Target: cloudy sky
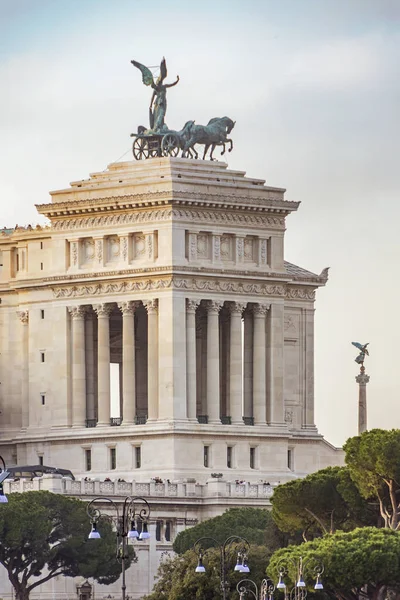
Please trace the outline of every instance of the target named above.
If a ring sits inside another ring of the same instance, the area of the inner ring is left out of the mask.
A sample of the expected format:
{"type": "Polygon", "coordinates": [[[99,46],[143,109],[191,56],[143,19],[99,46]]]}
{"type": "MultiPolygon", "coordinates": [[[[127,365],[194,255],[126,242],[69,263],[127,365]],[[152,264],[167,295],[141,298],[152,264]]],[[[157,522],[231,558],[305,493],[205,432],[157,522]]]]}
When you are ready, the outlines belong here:
{"type": "Polygon", "coordinates": [[[33,204],[49,201],[48,191],[64,187],[120,158],[130,147],[129,133],[146,121],[150,90],[142,85],[138,71],[129,62],[133,58],[148,65],[157,65],[165,54],[171,81],[178,73],[182,81],[169,92],[168,125],[178,129],[190,118],[200,123],[225,114],[236,120],[234,152],[229,156],[229,166],[287,189],[287,199],[301,201],[299,212],[289,217],[286,238],[286,259],[318,273],[330,265],[330,281],[318,294],[316,318],[316,407],[318,428],[335,445],[357,433],[356,352],[350,341],[370,342],[368,409],[369,427],[400,427],[399,382],[397,360],[399,269],[399,210],[400,1],[391,0],[151,0],[0,0],[0,226],[40,222],[33,204]]]}

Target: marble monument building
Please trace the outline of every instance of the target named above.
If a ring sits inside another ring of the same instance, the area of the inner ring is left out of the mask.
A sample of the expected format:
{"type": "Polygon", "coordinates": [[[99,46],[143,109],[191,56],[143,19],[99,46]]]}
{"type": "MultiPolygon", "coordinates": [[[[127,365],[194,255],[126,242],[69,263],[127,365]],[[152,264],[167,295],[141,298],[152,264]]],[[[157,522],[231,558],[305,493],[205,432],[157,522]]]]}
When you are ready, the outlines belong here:
{"type": "MultiPolygon", "coordinates": [[[[127,593],[139,597],[151,587],[159,554],[169,548],[173,536],[180,529],[236,505],[266,506],[274,484],[342,462],[342,454],[319,435],[314,418],[314,307],[316,289],[326,284],[327,272],[317,275],[284,260],[285,220],[300,204],[284,199],[285,189],[266,186],[263,180],[247,178],[244,172],[229,170],[225,163],[167,157],[113,164],[108,169],[51,194],[51,202],[38,205],[36,210],[49,219],[48,227],[20,227],[0,233],[0,395],[0,453],[9,465],[45,464],[73,470],[76,481],[53,480],[6,482],[6,491],[46,488],[90,499],[97,494],[147,494],[152,507],[154,538],[146,560],[128,570],[133,582],[127,593]]],[[[41,591],[41,597],[74,597],[72,582],[41,591]]]]}

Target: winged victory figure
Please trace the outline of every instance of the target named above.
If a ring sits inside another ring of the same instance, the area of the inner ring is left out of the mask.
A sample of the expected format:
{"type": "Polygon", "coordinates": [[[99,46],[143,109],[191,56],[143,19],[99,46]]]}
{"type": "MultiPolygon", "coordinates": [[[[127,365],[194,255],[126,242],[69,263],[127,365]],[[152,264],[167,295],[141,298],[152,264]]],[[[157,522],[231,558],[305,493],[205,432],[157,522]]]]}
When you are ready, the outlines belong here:
{"type": "Polygon", "coordinates": [[[358,342],[352,342],[352,346],[353,345],[360,350],[360,354],[356,357],[355,362],[363,366],[364,361],[366,355],[369,356],[369,353],[367,347],[370,343],[362,344],[358,342]]]}
{"type": "Polygon", "coordinates": [[[167,70],[165,58],[163,58],[160,65],[160,73],[155,83],[154,80],[153,75],[149,68],[134,60],[130,60],[132,64],[141,71],[143,83],[147,86],[151,86],[153,89],[153,93],[150,104],[149,111],[150,128],[153,132],[160,133],[158,132],[168,131],[168,128],[164,121],[167,107],[166,92],[167,89],[176,85],[179,81],[179,75],[175,82],[170,84],[164,84],[164,81],[167,76],[167,70]]]}

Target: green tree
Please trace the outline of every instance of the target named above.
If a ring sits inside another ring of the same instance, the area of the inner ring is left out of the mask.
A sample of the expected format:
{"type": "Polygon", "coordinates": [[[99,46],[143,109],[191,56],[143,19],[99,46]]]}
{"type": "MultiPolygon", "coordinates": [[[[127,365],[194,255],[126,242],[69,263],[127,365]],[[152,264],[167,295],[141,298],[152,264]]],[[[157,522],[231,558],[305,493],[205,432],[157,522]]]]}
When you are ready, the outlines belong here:
{"type": "Polygon", "coordinates": [[[58,575],[92,577],[99,582],[107,584],[117,580],[122,568],[115,556],[116,542],[111,523],[103,521],[101,525],[101,540],[88,540],[90,525],[86,510],[86,505],[81,501],[44,491],[34,491],[21,494],[13,493],[8,498],[8,504],[2,504],[0,510],[0,562],[7,571],[9,579],[14,588],[17,600],[27,600],[32,589],[58,575]]]}
{"type": "Polygon", "coordinates": [[[363,497],[368,500],[377,502],[385,527],[397,530],[400,526],[400,430],[394,429],[389,431],[377,429],[373,429],[350,439],[344,445],[346,463],[349,469],[350,475],[363,497]]]}
{"type": "MultiPolygon", "coordinates": [[[[191,528],[179,533],[174,541],[173,548],[176,553],[181,554],[192,548],[196,540],[202,537],[209,536],[216,539],[218,542],[222,542],[232,535],[237,535],[245,538],[251,543],[259,545],[265,545],[272,551],[284,545],[284,538],[282,534],[274,523],[270,511],[263,509],[259,509],[248,507],[242,508],[233,508],[228,510],[222,515],[207,520],[191,528]]],[[[211,541],[204,546],[212,546],[214,545],[211,541]]]]}
{"type": "Polygon", "coordinates": [[[279,550],[271,557],[267,571],[269,576],[276,582],[280,565],[286,565],[288,572],[285,582],[289,588],[295,584],[296,572],[292,562],[297,563],[302,556],[305,567],[305,579],[311,592],[313,588],[312,566],[319,563],[324,565],[323,579],[324,591],[327,596],[339,600],[358,600],[362,597],[374,600],[385,598],[390,594],[392,598],[400,599],[400,533],[387,529],[382,529],[371,527],[357,528],[350,532],[339,532],[316,539],[298,546],[291,546],[279,550]]]}
{"type": "Polygon", "coordinates": [[[277,487],[272,498],[273,509],[272,514],[274,521],[281,530],[292,535],[301,532],[304,540],[328,533],[334,533],[337,529],[350,530],[361,525],[371,525],[376,524],[378,516],[375,509],[364,501],[352,480],[348,469],[344,467],[328,467],[301,479],[297,479],[277,487]]]}
{"type": "MultiPolygon", "coordinates": [[[[197,565],[198,557],[194,551],[190,550],[183,554],[168,558],[161,563],[158,571],[156,583],[151,594],[145,597],[145,600],[185,600],[189,598],[193,600],[221,600],[220,573],[220,551],[216,548],[209,548],[204,555],[203,563],[206,569],[206,573],[196,573],[195,569],[197,565]]],[[[249,575],[233,571],[236,563],[236,552],[237,546],[233,545],[228,553],[227,568],[227,597],[232,597],[237,584],[242,579],[249,577],[258,582],[265,576],[265,569],[271,553],[267,548],[254,545],[250,546],[248,561],[250,571],[249,575]]]]}

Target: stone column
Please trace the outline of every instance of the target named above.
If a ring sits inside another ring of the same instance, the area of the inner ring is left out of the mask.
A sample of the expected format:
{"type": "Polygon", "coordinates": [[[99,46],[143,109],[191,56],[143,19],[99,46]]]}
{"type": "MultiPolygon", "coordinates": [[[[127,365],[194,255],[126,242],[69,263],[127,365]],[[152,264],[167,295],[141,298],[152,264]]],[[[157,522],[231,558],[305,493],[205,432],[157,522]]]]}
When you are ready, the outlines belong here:
{"type": "Polygon", "coordinates": [[[85,334],[86,362],[86,389],[87,407],[86,418],[90,420],[96,420],[95,393],[95,360],[94,337],[94,316],[92,312],[87,314],[85,322],[85,334]]]}
{"type": "Polygon", "coordinates": [[[247,304],[244,303],[233,302],[229,304],[230,312],[230,332],[231,332],[230,347],[230,413],[232,424],[243,424],[243,411],[242,407],[243,387],[243,381],[242,377],[243,373],[242,338],[242,313],[247,304]]]}
{"type": "Polygon", "coordinates": [[[220,359],[219,336],[219,312],[224,302],[212,301],[207,302],[207,395],[207,410],[208,418],[210,423],[220,423],[220,359]]]}
{"type": "Polygon", "coordinates": [[[266,317],[269,306],[267,305],[259,304],[254,306],[253,312],[254,316],[253,366],[253,411],[255,424],[265,424],[267,415],[266,404],[266,317]]]}
{"type": "Polygon", "coordinates": [[[189,420],[196,421],[196,399],[197,395],[196,380],[196,309],[199,304],[199,300],[186,299],[186,345],[187,367],[187,416],[189,420]]]}
{"type": "Polygon", "coordinates": [[[302,415],[302,428],[311,429],[316,430],[314,419],[314,313],[314,309],[303,309],[302,314],[304,342],[304,379],[305,391],[302,415]]]}
{"type": "Polygon", "coordinates": [[[358,409],[359,407],[358,422],[358,435],[360,435],[367,430],[367,407],[366,386],[370,379],[370,378],[365,372],[365,367],[362,365],[360,369],[360,374],[355,377],[356,381],[359,385],[359,402],[358,409]]]}
{"type": "Polygon", "coordinates": [[[254,417],[253,406],[253,347],[254,343],[253,330],[253,311],[248,309],[244,311],[243,320],[243,370],[243,384],[244,388],[243,392],[244,408],[243,416],[250,418],[254,417]]]}
{"type": "Polygon", "coordinates": [[[72,317],[72,334],[71,338],[72,350],[72,427],[84,427],[86,416],[86,371],[85,348],[85,315],[87,308],[84,306],[67,307],[72,317]]]}
{"type": "Polygon", "coordinates": [[[21,379],[21,392],[22,428],[26,429],[29,425],[29,325],[29,312],[27,311],[17,311],[17,314],[22,324],[22,338],[21,342],[22,352],[21,379]]]}
{"type": "Polygon", "coordinates": [[[93,308],[97,314],[98,318],[98,425],[110,425],[110,331],[109,318],[112,311],[112,305],[105,303],[104,304],[94,305],[93,308]]]}
{"type": "Polygon", "coordinates": [[[158,299],[156,299],[142,301],[148,313],[148,422],[158,420],[158,299]]]}
{"type": "Polygon", "coordinates": [[[135,369],[135,326],[134,315],[136,307],[136,303],[132,301],[118,303],[123,316],[122,351],[122,398],[123,402],[122,411],[123,425],[128,425],[134,423],[136,414],[136,392],[135,369]]]}
{"type": "Polygon", "coordinates": [[[285,426],[284,415],[284,390],[283,386],[284,382],[284,305],[272,303],[270,307],[267,320],[267,396],[268,400],[267,411],[267,417],[269,425],[280,426],[285,426]]]}

